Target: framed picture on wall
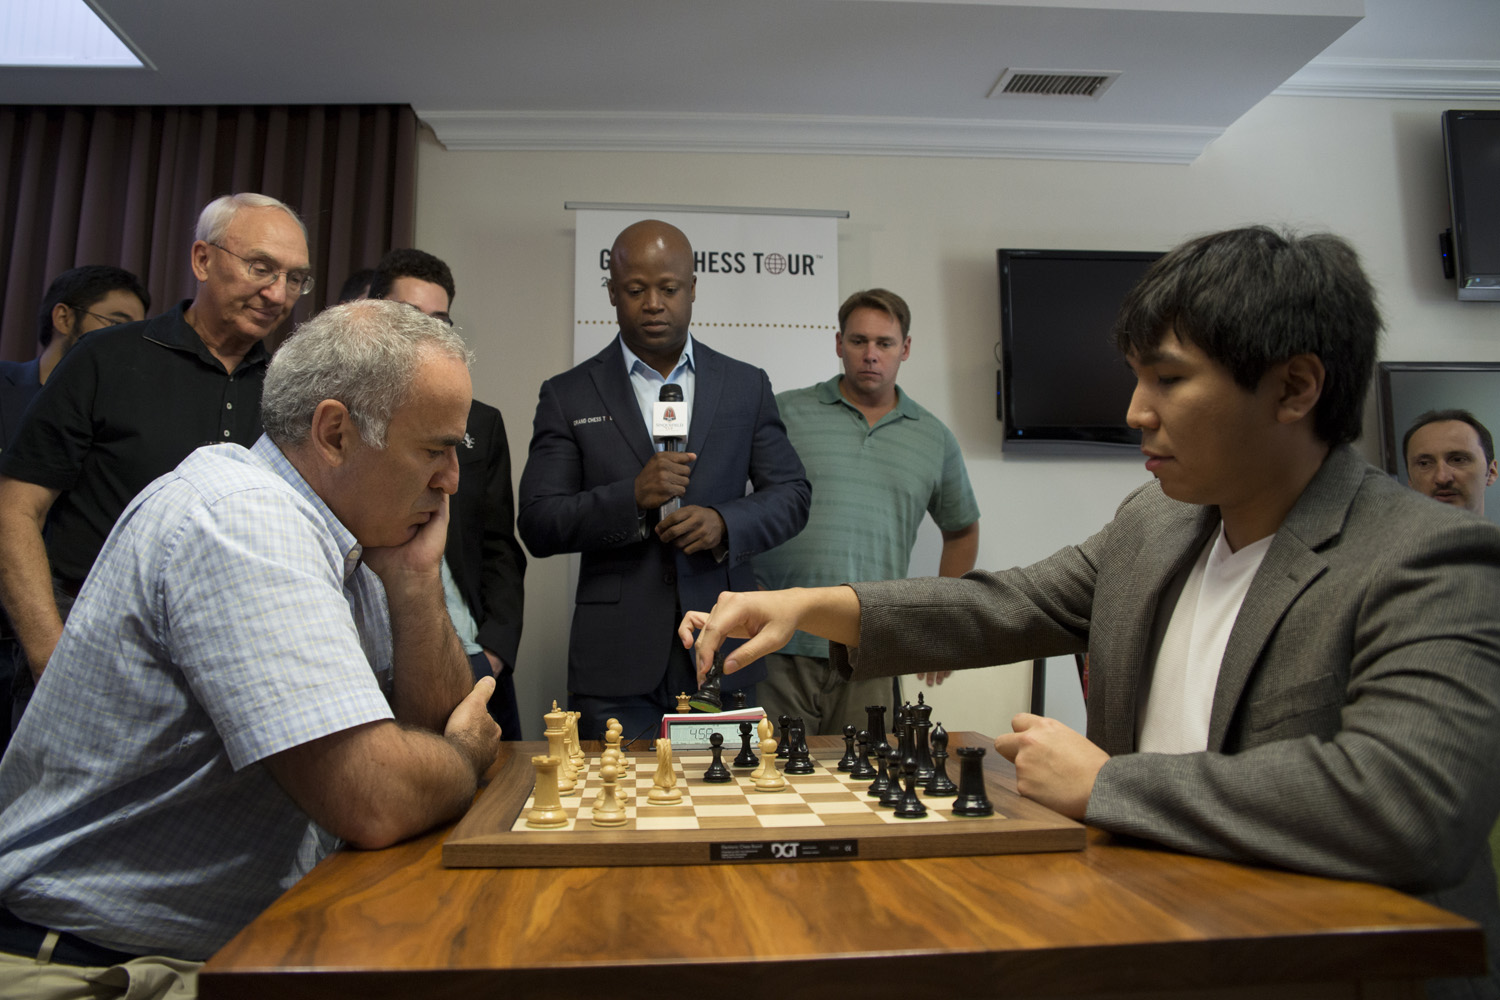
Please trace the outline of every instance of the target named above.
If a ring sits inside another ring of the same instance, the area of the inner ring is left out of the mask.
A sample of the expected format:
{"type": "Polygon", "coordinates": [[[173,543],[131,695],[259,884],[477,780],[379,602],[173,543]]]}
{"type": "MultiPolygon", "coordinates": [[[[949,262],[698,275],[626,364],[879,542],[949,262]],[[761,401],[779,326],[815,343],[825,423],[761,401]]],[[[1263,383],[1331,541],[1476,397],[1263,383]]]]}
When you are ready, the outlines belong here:
{"type": "MultiPolygon", "coordinates": [[[[1494,435],[1500,435],[1500,362],[1380,362],[1378,366],[1377,395],[1381,451],[1384,468],[1405,485],[1407,478],[1404,457],[1401,453],[1402,437],[1415,418],[1428,410],[1467,409],[1494,435]]],[[[1500,482],[1486,489],[1484,516],[1500,525],[1500,482]]]]}

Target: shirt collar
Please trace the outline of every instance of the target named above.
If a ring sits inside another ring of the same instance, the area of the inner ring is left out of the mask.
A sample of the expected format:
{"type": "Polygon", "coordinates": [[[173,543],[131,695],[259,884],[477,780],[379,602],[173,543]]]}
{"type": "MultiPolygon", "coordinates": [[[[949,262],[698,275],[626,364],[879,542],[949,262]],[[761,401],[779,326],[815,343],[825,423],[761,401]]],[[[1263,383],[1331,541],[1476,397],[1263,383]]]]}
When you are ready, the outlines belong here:
{"type": "Polygon", "coordinates": [[[354,574],[362,556],[362,546],[300,474],[280,449],[264,432],[253,445],[251,452],[264,465],[283,479],[304,499],[314,506],[324,519],[343,557],[345,583],[354,574]]]}
{"type": "MultiPolygon", "coordinates": [[[[628,346],[621,335],[617,337],[622,351],[627,377],[638,372],[649,378],[662,379],[661,374],[637,356],[628,346]]],[[[685,367],[690,370],[696,371],[693,352],[694,340],[690,332],[670,376],[662,380],[666,382],[672,381],[674,376],[685,367]]]]}
{"type": "MultiPolygon", "coordinates": [[[[213,355],[196,331],[186,319],[186,312],[195,300],[183,299],[175,308],[148,320],[144,335],[148,339],[167,347],[192,352],[206,362],[222,370],[223,366],[213,355]]],[[[236,368],[268,364],[270,355],[263,340],[254,343],[236,368]]]]}
{"type": "MultiPolygon", "coordinates": [[[[855,412],[860,412],[842,394],[839,388],[843,375],[839,374],[816,386],[818,401],[825,404],[840,404],[855,412]]],[[[916,407],[898,385],[896,389],[897,401],[893,408],[882,420],[889,419],[892,415],[912,419],[920,419],[920,414],[916,407]]]]}

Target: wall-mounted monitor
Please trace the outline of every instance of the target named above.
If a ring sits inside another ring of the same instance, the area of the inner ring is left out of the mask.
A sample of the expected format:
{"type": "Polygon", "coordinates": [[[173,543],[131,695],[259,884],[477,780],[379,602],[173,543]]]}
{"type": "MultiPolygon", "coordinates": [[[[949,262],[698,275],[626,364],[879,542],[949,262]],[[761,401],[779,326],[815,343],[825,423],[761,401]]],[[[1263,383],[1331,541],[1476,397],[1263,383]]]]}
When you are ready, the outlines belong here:
{"type": "Polygon", "coordinates": [[[1443,130],[1450,195],[1452,262],[1459,300],[1500,301],[1500,110],[1449,110],[1443,113],[1443,130]]]}
{"type": "Polygon", "coordinates": [[[1135,380],[1113,343],[1112,328],[1123,299],[1161,252],[1001,249],[997,251],[1001,308],[1001,370],[998,376],[997,417],[1004,423],[1002,449],[1037,453],[1138,455],[1141,434],[1126,425],[1126,414],[1135,380]]]}
{"type": "MultiPolygon", "coordinates": [[[[1377,402],[1382,462],[1385,470],[1403,483],[1407,482],[1405,459],[1401,452],[1402,438],[1416,417],[1429,410],[1467,409],[1495,436],[1500,436],[1500,363],[1476,362],[1382,362],[1378,365],[1377,402]]],[[[1485,491],[1485,517],[1500,524],[1500,482],[1485,491]]]]}

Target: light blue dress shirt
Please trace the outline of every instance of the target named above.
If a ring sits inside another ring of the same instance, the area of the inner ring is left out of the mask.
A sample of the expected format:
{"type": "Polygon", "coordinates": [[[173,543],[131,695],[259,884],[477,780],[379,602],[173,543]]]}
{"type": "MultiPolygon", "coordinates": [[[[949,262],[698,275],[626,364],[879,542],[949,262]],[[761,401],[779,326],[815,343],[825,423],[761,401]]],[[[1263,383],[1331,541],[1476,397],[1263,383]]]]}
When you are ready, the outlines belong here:
{"type": "Polygon", "coordinates": [[[318,861],[318,830],[260,763],[273,754],[352,727],[394,717],[386,696],[392,680],[392,650],[386,594],[375,574],[360,562],[361,547],[273,443],[263,435],[251,451],[233,444],[200,448],[134,499],[117,521],[88,579],[0,768],[0,902],[21,918],[119,950],[205,960],[318,861]]]}

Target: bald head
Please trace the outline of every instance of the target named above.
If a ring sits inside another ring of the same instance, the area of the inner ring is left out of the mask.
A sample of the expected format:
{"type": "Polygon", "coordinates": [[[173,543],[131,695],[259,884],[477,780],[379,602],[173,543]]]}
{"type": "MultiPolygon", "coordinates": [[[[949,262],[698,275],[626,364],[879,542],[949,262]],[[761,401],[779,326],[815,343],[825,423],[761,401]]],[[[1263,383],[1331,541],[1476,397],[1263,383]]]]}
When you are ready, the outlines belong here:
{"type": "Polygon", "coordinates": [[[686,342],[695,294],[693,250],[685,235],[675,227],[657,220],[645,220],[627,227],[615,240],[611,250],[609,292],[610,303],[615,306],[623,340],[632,352],[665,376],[674,368],[686,342]]]}
{"type": "Polygon", "coordinates": [[[674,256],[685,259],[688,273],[692,272],[692,248],[686,236],[674,226],[658,220],[642,220],[621,231],[612,245],[610,267],[612,278],[619,279],[622,263],[637,259],[643,254],[653,254],[674,256]]]}

